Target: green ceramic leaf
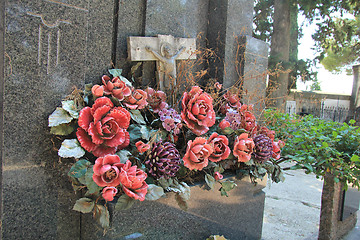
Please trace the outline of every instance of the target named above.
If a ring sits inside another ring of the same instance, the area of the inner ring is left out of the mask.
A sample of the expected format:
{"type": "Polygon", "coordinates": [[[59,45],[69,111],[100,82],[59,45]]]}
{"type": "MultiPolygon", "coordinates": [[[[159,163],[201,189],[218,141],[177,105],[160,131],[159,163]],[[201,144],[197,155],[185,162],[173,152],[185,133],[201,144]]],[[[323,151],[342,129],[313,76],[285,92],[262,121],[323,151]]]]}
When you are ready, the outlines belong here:
{"type": "Polygon", "coordinates": [[[132,119],[139,124],[143,124],[146,125],[146,123],[140,111],[138,110],[131,110],[129,111],[132,119]]]}
{"type": "Polygon", "coordinates": [[[132,84],[129,80],[122,76],[119,76],[120,80],[122,81],[127,85],[131,87],[132,87],[132,84]]]}
{"type": "Polygon", "coordinates": [[[108,70],[110,74],[114,77],[118,77],[121,76],[122,72],[122,69],[110,69],[108,70]]]}
{"type": "Polygon", "coordinates": [[[91,166],[89,167],[88,167],[86,172],[85,175],[85,182],[88,189],[88,193],[90,194],[94,194],[98,192],[103,188],[99,186],[93,181],[93,167],[91,166]]]}
{"type": "Polygon", "coordinates": [[[78,161],[77,161],[71,168],[68,174],[71,177],[79,178],[85,175],[86,171],[87,173],[88,166],[92,165],[91,164],[89,161],[82,159],[78,161]]]}
{"type": "Polygon", "coordinates": [[[150,128],[148,126],[142,125],[141,124],[140,131],[142,134],[142,138],[148,140],[150,139],[150,128]]]}
{"type": "Polygon", "coordinates": [[[58,152],[58,154],[60,157],[67,158],[72,158],[70,157],[79,158],[85,155],[85,151],[80,145],[80,144],[77,139],[67,139],[65,140],[64,140],[58,152]]]}
{"type": "Polygon", "coordinates": [[[231,190],[236,186],[237,186],[234,182],[230,180],[226,180],[226,181],[221,182],[222,187],[225,191],[229,191],[231,190]]]}
{"type": "Polygon", "coordinates": [[[121,195],[123,196],[120,196],[115,207],[116,210],[125,210],[130,209],[133,205],[135,201],[133,198],[131,198],[125,194],[121,195]]]}
{"type": "Polygon", "coordinates": [[[65,100],[67,101],[62,101],[62,108],[70,114],[72,118],[78,119],[79,115],[79,112],[78,112],[74,101],[72,100],[65,100]]]}
{"type": "Polygon", "coordinates": [[[95,213],[95,217],[101,226],[106,229],[110,227],[110,216],[109,212],[105,206],[101,205],[96,205],[95,213]]]}
{"type": "Polygon", "coordinates": [[[57,126],[51,127],[50,132],[51,134],[65,136],[65,135],[69,135],[71,133],[75,130],[75,126],[73,124],[69,123],[65,123],[57,126]]]}
{"type": "Polygon", "coordinates": [[[149,184],[148,186],[147,193],[145,197],[146,200],[150,200],[153,201],[158,199],[164,195],[164,189],[161,187],[154,184],[149,184]]]}
{"type": "Polygon", "coordinates": [[[215,180],[216,179],[212,176],[206,173],[205,177],[205,181],[208,186],[211,190],[214,188],[215,180]]]}
{"type": "Polygon", "coordinates": [[[161,178],[157,180],[158,182],[162,187],[166,189],[166,188],[170,187],[171,183],[168,181],[172,179],[166,179],[162,177],[163,178],[161,178]]]}
{"type": "Polygon", "coordinates": [[[228,197],[228,195],[226,191],[222,188],[220,188],[221,196],[224,196],[228,197]]]}
{"type": "Polygon", "coordinates": [[[78,211],[82,213],[90,213],[93,209],[95,204],[93,200],[88,198],[79,198],[81,199],[77,200],[73,208],[73,210],[78,211]]]}
{"type": "Polygon", "coordinates": [[[185,199],[180,195],[182,194],[177,193],[175,196],[175,200],[176,200],[179,206],[182,210],[186,211],[188,210],[188,206],[186,200],[187,199],[185,199]]]}
{"type": "Polygon", "coordinates": [[[129,158],[130,155],[131,157],[131,152],[130,152],[127,150],[121,150],[117,152],[116,155],[118,155],[120,158],[121,163],[126,163],[126,162],[129,158]]]}
{"type": "Polygon", "coordinates": [[[57,126],[61,124],[68,123],[69,123],[72,121],[73,117],[71,117],[69,113],[62,108],[58,107],[49,117],[48,122],[49,122],[48,126],[51,127],[57,126]]]}
{"type": "Polygon", "coordinates": [[[227,135],[229,135],[233,133],[234,131],[232,128],[228,127],[227,127],[221,131],[223,132],[223,133],[227,135]]]}

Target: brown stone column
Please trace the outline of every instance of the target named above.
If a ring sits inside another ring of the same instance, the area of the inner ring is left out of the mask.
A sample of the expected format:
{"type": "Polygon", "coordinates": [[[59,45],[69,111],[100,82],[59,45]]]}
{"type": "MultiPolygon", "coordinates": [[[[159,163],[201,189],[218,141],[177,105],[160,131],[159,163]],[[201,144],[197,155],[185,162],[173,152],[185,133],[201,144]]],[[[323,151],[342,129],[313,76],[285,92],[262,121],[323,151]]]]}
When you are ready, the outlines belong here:
{"type": "Polygon", "coordinates": [[[321,211],[319,233],[318,240],[335,240],[339,239],[346,234],[355,226],[357,219],[355,214],[340,222],[341,217],[344,197],[342,185],[341,183],[336,183],[334,180],[334,176],[330,174],[327,174],[324,179],[324,183],[323,187],[321,205],[321,211]]]}

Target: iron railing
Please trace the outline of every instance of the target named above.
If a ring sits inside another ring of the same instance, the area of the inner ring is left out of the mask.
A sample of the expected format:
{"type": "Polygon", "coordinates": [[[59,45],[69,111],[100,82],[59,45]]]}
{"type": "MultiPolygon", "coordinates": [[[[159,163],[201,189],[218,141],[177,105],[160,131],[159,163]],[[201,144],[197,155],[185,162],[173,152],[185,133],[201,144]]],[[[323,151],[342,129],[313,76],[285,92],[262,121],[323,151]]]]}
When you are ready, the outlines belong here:
{"type": "Polygon", "coordinates": [[[324,106],[324,104],[321,104],[321,107],[302,107],[301,109],[297,109],[294,112],[294,108],[288,107],[286,110],[287,113],[290,113],[295,112],[300,115],[308,115],[310,114],[316,117],[323,119],[327,119],[338,122],[344,122],[349,120],[352,118],[357,118],[357,116],[360,116],[360,108],[357,108],[355,111],[350,109],[346,107],[336,106],[338,107],[332,107],[324,106]]]}

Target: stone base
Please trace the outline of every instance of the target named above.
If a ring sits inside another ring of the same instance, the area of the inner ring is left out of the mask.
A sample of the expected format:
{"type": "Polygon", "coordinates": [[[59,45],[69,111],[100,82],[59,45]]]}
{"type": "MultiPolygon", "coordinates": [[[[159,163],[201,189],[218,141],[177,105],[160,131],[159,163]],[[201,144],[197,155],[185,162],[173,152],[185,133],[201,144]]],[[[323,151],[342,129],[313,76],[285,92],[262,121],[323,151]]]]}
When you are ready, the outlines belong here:
{"type": "Polygon", "coordinates": [[[341,220],[342,210],[344,197],[341,183],[335,183],[333,175],[329,174],[325,176],[322,195],[321,208],[319,235],[318,240],[336,240],[346,235],[349,231],[355,227],[357,220],[357,215],[353,214],[342,221],[341,220]]]}
{"type": "Polygon", "coordinates": [[[239,239],[261,239],[265,194],[262,190],[266,185],[266,180],[261,181],[255,186],[251,183],[249,178],[235,181],[238,186],[229,193],[229,197],[221,196],[218,190],[221,184],[217,184],[215,189],[211,191],[205,190],[203,186],[197,185],[191,187],[191,199],[188,201],[189,211],[184,211],[179,208],[174,198],[174,194],[168,194],[167,197],[156,201],[150,201],[138,202],[131,209],[124,211],[114,211],[111,230],[110,229],[104,237],[101,227],[89,227],[93,220],[90,215],[84,215],[83,225],[82,239],[128,239],[129,235],[134,236],[139,236],[139,239],[154,239],[158,240],[181,239],[203,240],[212,235],[223,235],[228,239],[234,240],[239,239]]]}

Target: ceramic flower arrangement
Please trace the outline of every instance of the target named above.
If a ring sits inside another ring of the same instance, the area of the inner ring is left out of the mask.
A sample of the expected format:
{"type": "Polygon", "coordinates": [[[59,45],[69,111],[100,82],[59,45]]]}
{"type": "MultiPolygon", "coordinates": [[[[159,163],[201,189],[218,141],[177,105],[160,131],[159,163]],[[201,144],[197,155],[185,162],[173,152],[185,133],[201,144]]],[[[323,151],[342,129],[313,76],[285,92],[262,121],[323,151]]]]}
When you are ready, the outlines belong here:
{"type": "Polygon", "coordinates": [[[253,181],[264,176],[268,173],[275,182],[283,179],[281,170],[274,160],[279,159],[283,142],[274,140],[275,133],[258,124],[250,106],[241,104],[239,96],[236,92],[229,90],[222,90],[221,84],[215,83],[211,95],[198,86],[192,86],[171,98],[175,104],[170,105],[166,94],[149,87],[142,89],[134,87],[132,82],[122,76],[119,69],[108,70],[112,76],[103,75],[101,84],[91,86],[87,85],[84,91],[74,91],[49,117],[50,132],[64,137],[58,152],[59,157],[74,159],[68,175],[75,190],[81,192],[82,196],[76,203],[73,209],[85,213],[92,212],[94,216],[104,228],[109,228],[109,217],[108,204],[114,204],[117,210],[129,209],[135,201],[157,200],[168,192],[175,192],[175,197],[182,209],[187,210],[186,200],[190,198],[189,183],[205,182],[209,190],[214,188],[216,180],[222,185],[219,190],[221,195],[228,196],[228,192],[236,186],[235,182],[225,177],[228,172],[233,175],[250,175],[253,181]]]}

